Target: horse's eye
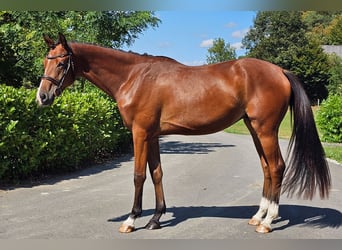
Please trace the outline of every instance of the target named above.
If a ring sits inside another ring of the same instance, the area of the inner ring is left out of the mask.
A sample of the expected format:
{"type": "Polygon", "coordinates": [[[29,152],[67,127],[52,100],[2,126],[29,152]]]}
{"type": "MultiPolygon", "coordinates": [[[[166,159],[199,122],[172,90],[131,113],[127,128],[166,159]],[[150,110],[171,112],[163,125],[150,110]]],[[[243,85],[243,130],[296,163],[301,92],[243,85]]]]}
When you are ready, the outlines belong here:
{"type": "Polygon", "coordinates": [[[64,64],[66,63],[60,62],[57,64],[57,68],[65,68],[66,65],[64,64]]]}

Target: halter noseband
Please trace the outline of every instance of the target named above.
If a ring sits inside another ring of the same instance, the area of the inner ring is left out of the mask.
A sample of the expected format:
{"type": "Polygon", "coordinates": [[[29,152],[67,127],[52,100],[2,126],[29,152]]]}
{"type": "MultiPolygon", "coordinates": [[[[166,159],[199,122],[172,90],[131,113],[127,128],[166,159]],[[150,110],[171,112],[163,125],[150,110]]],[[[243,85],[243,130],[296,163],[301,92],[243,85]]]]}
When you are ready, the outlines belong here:
{"type": "Polygon", "coordinates": [[[74,65],[71,59],[72,54],[73,53],[69,52],[68,53],[55,56],[49,56],[45,57],[48,59],[52,59],[63,58],[69,56],[68,61],[66,67],[64,67],[64,71],[62,76],[61,79],[57,80],[56,79],[46,75],[41,76],[42,79],[46,79],[58,87],[57,88],[54,92],[58,91],[59,92],[62,86],[66,76],[71,68],[72,70],[72,74],[74,71],[74,65]]]}

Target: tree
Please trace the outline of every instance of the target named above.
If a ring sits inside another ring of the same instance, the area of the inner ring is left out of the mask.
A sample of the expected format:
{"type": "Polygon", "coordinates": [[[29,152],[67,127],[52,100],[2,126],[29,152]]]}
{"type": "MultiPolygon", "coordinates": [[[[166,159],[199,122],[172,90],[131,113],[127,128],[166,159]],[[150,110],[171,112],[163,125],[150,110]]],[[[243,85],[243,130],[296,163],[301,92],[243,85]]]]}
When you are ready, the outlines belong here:
{"type": "Polygon", "coordinates": [[[42,38],[43,33],[47,33],[51,35],[55,35],[59,32],[63,32],[70,40],[93,43],[108,47],[118,48],[125,44],[131,45],[141,32],[150,27],[157,27],[160,20],[154,16],[153,12],[127,11],[57,11],[0,11],[0,82],[17,87],[24,85],[30,87],[34,86],[38,82],[38,78],[42,73],[42,59],[45,55],[46,51],[46,46],[42,38]]]}
{"type": "Polygon", "coordinates": [[[319,99],[325,99],[328,94],[326,86],[329,76],[329,68],[327,56],[323,51],[318,41],[306,35],[307,27],[302,20],[301,12],[295,11],[290,12],[284,11],[266,11],[264,12],[258,12],[254,21],[254,25],[247,34],[242,41],[243,45],[247,50],[248,56],[258,58],[269,61],[294,72],[302,80],[305,89],[311,101],[314,103],[319,99]]]}
{"type": "Polygon", "coordinates": [[[217,63],[235,59],[236,57],[236,52],[234,48],[230,46],[231,45],[227,42],[226,44],[223,38],[218,38],[213,41],[213,46],[208,49],[207,62],[209,64],[217,63]]]}
{"type": "Polygon", "coordinates": [[[328,44],[335,45],[341,45],[342,43],[342,15],[338,16],[340,17],[335,18],[332,22],[332,24],[330,29],[330,33],[328,39],[328,44]]]}
{"type": "Polygon", "coordinates": [[[242,44],[247,50],[248,56],[264,59],[284,67],[289,67],[293,52],[299,47],[303,47],[307,42],[305,38],[305,27],[301,20],[300,14],[296,12],[275,11],[277,12],[269,11],[258,12],[254,21],[254,25],[243,39],[242,44]]]}
{"type": "Polygon", "coordinates": [[[307,27],[307,35],[311,36],[312,38],[317,40],[322,45],[337,45],[342,44],[342,11],[303,11],[302,14],[302,19],[307,27]]]}

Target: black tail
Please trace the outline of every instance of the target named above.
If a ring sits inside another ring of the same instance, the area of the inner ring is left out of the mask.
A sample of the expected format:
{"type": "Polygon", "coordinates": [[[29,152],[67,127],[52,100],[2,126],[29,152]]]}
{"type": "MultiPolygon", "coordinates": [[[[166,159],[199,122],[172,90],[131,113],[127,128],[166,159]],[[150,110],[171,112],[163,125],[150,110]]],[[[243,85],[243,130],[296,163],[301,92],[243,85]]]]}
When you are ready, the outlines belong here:
{"type": "Polygon", "coordinates": [[[287,192],[290,197],[297,191],[298,197],[302,196],[305,198],[312,199],[318,187],[321,198],[328,197],[329,191],[331,184],[331,179],[329,170],[324,151],[319,138],[312,111],[310,102],[298,78],[290,72],[284,71],[285,75],[291,83],[292,95],[290,103],[291,115],[293,119],[293,129],[289,145],[288,154],[288,166],[285,172],[284,186],[282,192],[287,192]]]}

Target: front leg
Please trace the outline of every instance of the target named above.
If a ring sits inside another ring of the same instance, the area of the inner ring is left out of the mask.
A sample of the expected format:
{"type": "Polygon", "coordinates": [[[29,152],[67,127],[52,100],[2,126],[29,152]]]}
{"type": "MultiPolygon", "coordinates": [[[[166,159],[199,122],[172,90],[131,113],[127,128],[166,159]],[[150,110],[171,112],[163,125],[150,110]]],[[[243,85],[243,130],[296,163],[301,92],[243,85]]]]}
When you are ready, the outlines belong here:
{"type": "Polygon", "coordinates": [[[142,207],[143,187],[146,177],[146,169],[148,150],[148,142],[146,134],[142,131],[133,132],[134,154],[134,181],[135,191],[133,207],[131,213],[127,219],[123,223],[119,228],[119,232],[124,233],[129,233],[135,230],[135,226],[134,225],[136,218],[140,216],[142,212],[142,207]]]}
{"type": "Polygon", "coordinates": [[[159,139],[160,138],[156,138],[151,141],[148,156],[148,163],[150,172],[154,186],[155,191],[156,205],[154,216],[152,218],[146,226],[147,229],[160,229],[160,223],[159,221],[161,216],[166,212],[166,208],[163,189],[162,180],[163,173],[162,171],[160,158],[159,139]]]}

